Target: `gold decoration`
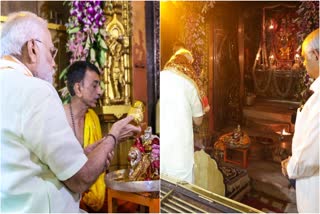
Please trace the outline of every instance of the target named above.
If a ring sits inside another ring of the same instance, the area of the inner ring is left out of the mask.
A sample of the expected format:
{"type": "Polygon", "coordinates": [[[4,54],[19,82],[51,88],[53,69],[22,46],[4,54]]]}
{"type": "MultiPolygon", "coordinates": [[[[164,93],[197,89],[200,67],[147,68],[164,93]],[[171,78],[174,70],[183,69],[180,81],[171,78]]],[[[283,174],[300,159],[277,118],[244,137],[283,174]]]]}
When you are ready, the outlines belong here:
{"type": "Polygon", "coordinates": [[[104,69],[103,79],[105,86],[105,90],[101,110],[99,111],[103,114],[112,114],[119,118],[128,113],[131,105],[131,84],[132,86],[130,59],[131,53],[130,49],[131,45],[130,12],[130,3],[127,1],[112,1],[113,9],[106,12],[108,17],[105,25],[106,37],[105,39],[108,51],[106,53],[106,61],[104,69]]]}
{"type": "Polygon", "coordinates": [[[130,115],[134,117],[134,121],[138,124],[139,124],[143,121],[144,117],[143,116],[144,108],[144,104],[140,101],[136,101],[133,106],[129,110],[128,115],[130,115]]]}
{"type": "Polygon", "coordinates": [[[135,170],[132,171],[132,174],[129,175],[129,180],[132,181],[142,181],[144,180],[144,176],[148,173],[147,170],[151,164],[150,157],[149,159],[149,154],[145,154],[144,156],[143,154],[141,161],[139,162],[138,163],[135,169],[135,170]]]}
{"type": "Polygon", "coordinates": [[[105,95],[104,104],[108,105],[111,104],[123,104],[130,105],[130,83],[129,60],[129,39],[126,33],[122,23],[117,19],[117,14],[113,14],[113,18],[111,22],[107,25],[106,30],[109,36],[106,42],[109,50],[106,55],[107,62],[104,74],[104,80],[106,83],[106,91],[105,95]]]}
{"type": "Polygon", "coordinates": [[[131,147],[128,154],[128,159],[130,163],[129,172],[129,181],[159,180],[160,158],[160,140],[158,136],[152,134],[152,127],[147,127],[144,132],[143,136],[136,138],[135,143],[131,147]]]}
{"type": "Polygon", "coordinates": [[[103,114],[106,115],[113,115],[117,118],[120,119],[125,113],[126,115],[130,108],[130,106],[128,105],[111,105],[107,106],[103,106],[99,108],[96,108],[95,110],[98,114],[99,115],[103,114]]]}

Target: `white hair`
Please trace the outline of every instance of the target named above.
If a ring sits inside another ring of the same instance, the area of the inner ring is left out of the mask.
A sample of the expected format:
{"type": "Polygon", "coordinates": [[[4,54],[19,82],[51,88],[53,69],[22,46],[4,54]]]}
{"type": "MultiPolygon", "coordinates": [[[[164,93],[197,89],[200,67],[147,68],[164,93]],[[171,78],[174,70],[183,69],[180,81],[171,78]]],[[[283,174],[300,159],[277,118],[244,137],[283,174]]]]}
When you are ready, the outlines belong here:
{"type": "Polygon", "coordinates": [[[319,28],[315,30],[308,35],[305,39],[302,46],[302,51],[308,52],[314,50],[320,51],[319,50],[319,41],[320,43],[319,36],[319,28]]]}
{"type": "Polygon", "coordinates": [[[41,18],[35,14],[27,11],[21,11],[19,12],[11,13],[8,17],[7,21],[2,25],[1,30],[0,36],[1,40],[0,51],[0,57],[7,55],[16,55],[20,56],[23,45],[28,41],[32,39],[35,39],[44,32],[45,29],[48,29],[47,21],[41,18]]]}

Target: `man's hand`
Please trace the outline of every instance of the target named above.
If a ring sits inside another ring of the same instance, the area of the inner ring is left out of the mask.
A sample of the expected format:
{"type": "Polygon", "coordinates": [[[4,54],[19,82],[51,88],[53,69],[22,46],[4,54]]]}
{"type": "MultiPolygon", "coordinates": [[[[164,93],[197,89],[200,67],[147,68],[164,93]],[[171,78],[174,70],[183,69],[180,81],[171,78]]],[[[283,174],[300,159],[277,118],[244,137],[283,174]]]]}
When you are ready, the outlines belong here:
{"type": "Polygon", "coordinates": [[[201,150],[202,148],[204,151],[205,147],[203,143],[203,140],[201,139],[195,139],[194,142],[195,147],[201,150]]]}
{"type": "Polygon", "coordinates": [[[201,125],[203,120],[203,116],[199,116],[201,117],[191,117],[193,118],[193,122],[196,126],[200,126],[201,125]]]}
{"type": "Polygon", "coordinates": [[[88,156],[90,152],[94,150],[99,144],[105,140],[105,137],[96,142],[90,145],[88,145],[85,149],[84,147],[84,152],[86,156],[88,156]]]}
{"type": "MultiPolygon", "coordinates": [[[[92,144],[88,146],[84,149],[85,154],[88,156],[90,152],[91,152],[102,142],[106,139],[104,136],[103,138],[93,144],[92,144]]],[[[105,170],[103,171],[107,170],[110,165],[112,160],[114,156],[114,150],[113,150],[107,154],[107,157],[105,165],[105,170]]]]}
{"type": "MultiPolygon", "coordinates": [[[[87,147],[85,150],[88,160],[82,168],[75,174],[70,178],[62,182],[73,192],[81,193],[87,190],[96,180],[100,174],[108,168],[114,155],[114,151],[113,150],[115,145],[113,142],[114,140],[112,136],[108,136],[103,138],[95,143],[87,147]]],[[[125,118],[114,123],[109,133],[113,135],[116,139],[116,143],[123,138],[131,136],[136,132],[140,132],[141,128],[129,124],[134,118],[130,116],[125,118]]]]}
{"type": "Polygon", "coordinates": [[[114,156],[114,151],[110,151],[112,152],[108,153],[106,161],[106,171],[108,169],[114,156]]]}
{"type": "Polygon", "coordinates": [[[290,155],[289,157],[281,162],[282,172],[282,173],[284,176],[288,176],[287,170],[287,166],[289,161],[291,157],[290,155]]]}
{"type": "Polygon", "coordinates": [[[113,124],[109,133],[113,135],[118,139],[116,140],[120,140],[134,135],[134,133],[137,133],[141,132],[141,127],[137,127],[131,124],[129,124],[134,118],[133,116],[129,116],[125,118],[121,120],[120,120],[113,124]]]}

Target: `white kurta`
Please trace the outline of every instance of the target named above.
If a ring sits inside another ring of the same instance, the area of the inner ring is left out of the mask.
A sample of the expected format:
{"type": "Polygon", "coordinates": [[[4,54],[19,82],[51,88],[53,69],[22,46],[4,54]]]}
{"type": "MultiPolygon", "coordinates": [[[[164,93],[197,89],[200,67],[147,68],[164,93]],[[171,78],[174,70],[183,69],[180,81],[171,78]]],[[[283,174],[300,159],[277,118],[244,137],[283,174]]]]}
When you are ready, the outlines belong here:
{"type": "Polygon", "coordinates": [[[319,213],[319,154],[320,132],[320,77],[311,85],[311,89],[315,93],[308,99],[301,112],[298,109],[295,127],[295,131],[292,143],[292,156],[288,163],[287,170],[289,178],[296,179],[296,189],[297,207],[299,212],[306,212],[319,213]]]}
{"type": "Polygon", "coordinates": [[[160,154],[160,171],[162,174],[166,174],[188,182],[193,183],[194,146],[193,133],[193,124],[192,117],[199,117],[203,116],[202,104],[201,103],[196,88],[191,82],[191,81],[169,70],[160,72],[160,134],[161,139],[160,154]]]}
{"type": "Polygon", "coordinates": [[[80,194],[73,193],[61,182],[71,177],[86,163],[87,159],[68,124],[62,104],[55,89],[48,83],[32,76],[31,72],[22,64],[18,61],[14,62],[5,60],[0,60],[0,100],[1,110],[0,114],[1,122],[0,126],[1,132],[1,211],[21,213],[26,212],[39,212],[43,213],[54,212],[79,212],[79,206],[80,194]]]}

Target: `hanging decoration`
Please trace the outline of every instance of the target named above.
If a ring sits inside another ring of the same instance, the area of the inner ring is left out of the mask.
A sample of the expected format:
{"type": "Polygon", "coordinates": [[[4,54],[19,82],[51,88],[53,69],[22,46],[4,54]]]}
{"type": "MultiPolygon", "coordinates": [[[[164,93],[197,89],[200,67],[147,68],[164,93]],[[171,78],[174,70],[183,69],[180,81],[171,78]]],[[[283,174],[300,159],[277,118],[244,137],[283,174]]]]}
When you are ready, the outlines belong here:
{"type": "Polygon", "coordinates": [[[278,95],[283,98],[287,98],[292,87],[293,80],[293,76],[291,71],[283,72],[279,73],[281,72],[274,71],[272,76],[273,84],[274,87],[277,94],[278,95]],[[281,86],[285,86],[284,89],[281,89],[281,86]],[[284,81],[283,81],[284,79],[286,83],[284,85],[284,81]],[[280,80],[280,81],[278,80],[279,78],[280,80]]]}

